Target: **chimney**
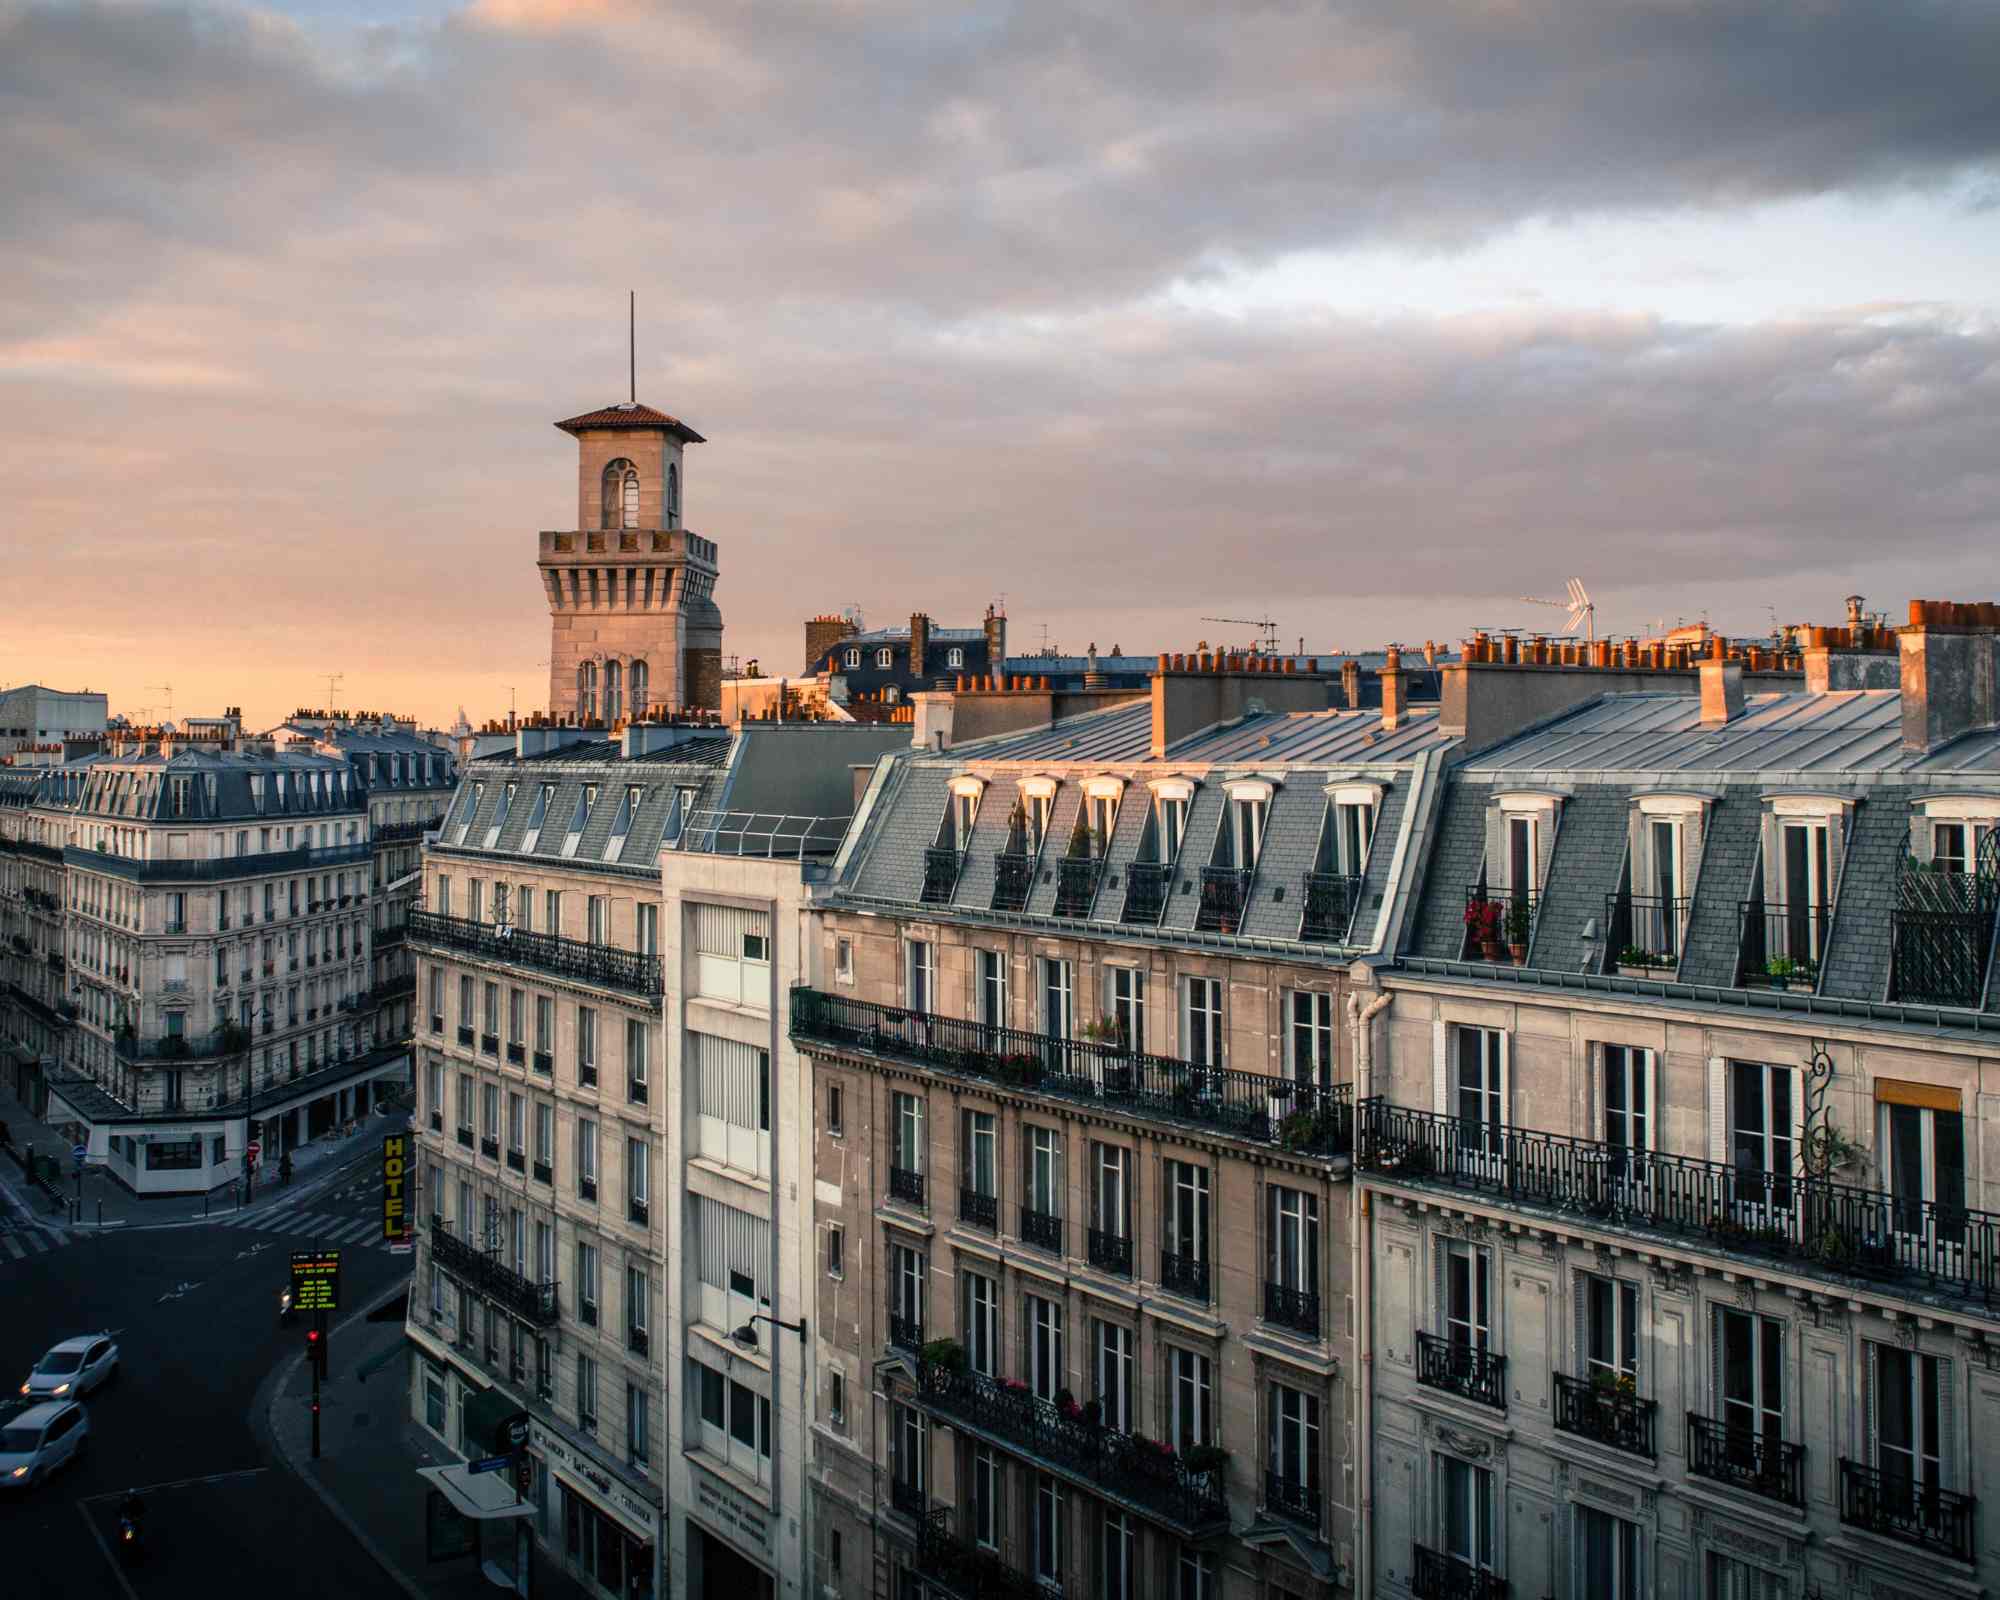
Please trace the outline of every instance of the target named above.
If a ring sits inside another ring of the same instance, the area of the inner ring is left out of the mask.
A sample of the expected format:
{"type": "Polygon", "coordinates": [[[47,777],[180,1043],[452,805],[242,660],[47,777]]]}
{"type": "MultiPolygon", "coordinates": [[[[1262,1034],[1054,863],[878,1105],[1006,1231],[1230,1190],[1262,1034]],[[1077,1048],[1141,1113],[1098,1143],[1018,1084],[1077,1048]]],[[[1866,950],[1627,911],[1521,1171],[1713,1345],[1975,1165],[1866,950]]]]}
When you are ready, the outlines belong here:
{"type": "Polygon", "coordinates": [[[989,672],[997,675],[1004,672],[1006,655],[1006,617],[989,604],[984,621],[984,626],[989,672]]]}
{"type": "Polygon", "coordinates": [[[516,758],[525,758],[549,753],[570,745],[588,741],[593,737],[594,730],[574,725],[545,725],[538,726],[521,726],[515,730],[516,758]]]}
{"type": "Polygon", "coordinates": [[[1357,659],[1350,658],[1341,665],[1341,684],[1346,707],[1351,710],[1360,709],[1362,705],[1361,670],[1357,659]]]}
{"type": "Polygon", "coordinates": [[[927,653],[929,641],[930,620],[926,613],[912,613],[910,620],[910,669],[912,676],[921,682],[928,682],[927,665],[927,653]]]}
{"type": "Polygon", "coordinates": [[[1108,686],[1108,676],[1100,669],[1097,649],[1093,640],[1088,648],[1083,686],[1087,689],[1100,689],[1108,686]]]}
{"type": "MultiPolygon", "coordinates": [[[[1404,673],[1401,667],[1400,648],[1392,644],[1387,651],[1384,665],[1379,674],[1382,694],[1382,727],[1385,732],[1395,731],[1403,725],[1407,715],[1407,699],[1404,673]]],[[[1355,693],[1358,697],[1358,670],[1357,666],[1355,693]]]]}
{"type": "Polygon", "coordinates": [[[1931,752],[1969,731],[1992,726],[2000,717],[2000,608],[1991,603],[1960,603],[1912,600],[1909,625],[1898,633],[1903,747],[1912,752],[1931,752]]]}
{"type": "Polygon", "coordinates": [[[1704,727],[1722,727],[1741,717],[1745,708],[1741,662],[1727,660],[1725,641],[1718,635],[1713,642],[1711,654],[1700,661],[1698,668],[1701,722],[1704,727]]]}

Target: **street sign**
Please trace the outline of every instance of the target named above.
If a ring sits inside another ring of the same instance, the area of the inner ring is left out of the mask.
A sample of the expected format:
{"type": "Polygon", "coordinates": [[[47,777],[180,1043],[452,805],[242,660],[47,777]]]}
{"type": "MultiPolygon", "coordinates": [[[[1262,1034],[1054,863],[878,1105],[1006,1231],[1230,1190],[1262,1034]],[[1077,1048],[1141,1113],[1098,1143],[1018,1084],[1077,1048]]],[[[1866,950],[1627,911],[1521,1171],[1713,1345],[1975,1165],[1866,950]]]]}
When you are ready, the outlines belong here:
{"type": "Polygon", "coordinates": [[[468,1465],[467,1471],[472,1474],[478,1474],[501,1471],[510,1466],[514,1459],[511,1455],[497,1455],[472,1461],[468,1465]]]}
{"type": "Polygon", "coordinates": [[[254,1162],[261,1156],[261,1145],[259,1141],[251,1141],[247,1147],[247,1153],[250,1160],[254,1162]]]}
{"type": "Polygon", "coordinates": [[[518,1495],[524,1498],[532,1493],[534,1481],[534,1459],[524,1451],[514,1457],[515,1481],[518,1495]]]}
{"type": "Polygon", "coordinates": [[[296,1251],[291,1253],[291,1270],[295,1309],[301,1311],[329,1311],[338,1310],[340,1265],[340,1250],[296,1251]]]}
{"type": "Polygon", "coordinates": [[[74,1162],[80,1165],[84,1163],[88,1153],[87,1146],[82,1144],[73,1145],[70,1153],[74,1162]]]}

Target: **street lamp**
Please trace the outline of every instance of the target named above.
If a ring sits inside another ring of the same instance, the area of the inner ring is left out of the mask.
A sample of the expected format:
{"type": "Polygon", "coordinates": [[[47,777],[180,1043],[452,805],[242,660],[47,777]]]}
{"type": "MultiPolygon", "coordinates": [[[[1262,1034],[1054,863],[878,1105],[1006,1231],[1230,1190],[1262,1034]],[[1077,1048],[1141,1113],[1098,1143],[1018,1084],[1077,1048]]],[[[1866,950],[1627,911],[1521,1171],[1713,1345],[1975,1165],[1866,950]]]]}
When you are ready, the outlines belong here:
{"type": "Polygon", "coordinates": [[[806,1319],[802,1318],[796,1323],[785,1322],[769,1314],[753,1313],[751,1318],[731,1334],[732,1342],[744,1349],[753,1351],[759,1348],[759,1337],[754,1325],[758,1321],[768,1322],[784,1330],[799,1334],[803,1345],[806,1337],[806,1319]]]}

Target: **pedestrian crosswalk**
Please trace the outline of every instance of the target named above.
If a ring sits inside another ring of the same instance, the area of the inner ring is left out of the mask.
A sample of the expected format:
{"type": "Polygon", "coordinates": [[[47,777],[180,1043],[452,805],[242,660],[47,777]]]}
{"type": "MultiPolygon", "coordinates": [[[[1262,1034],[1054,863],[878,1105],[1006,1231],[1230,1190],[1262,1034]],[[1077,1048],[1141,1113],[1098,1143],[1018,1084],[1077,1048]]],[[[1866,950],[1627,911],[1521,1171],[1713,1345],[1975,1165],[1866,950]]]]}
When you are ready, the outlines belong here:
{"type": "Polygon", "coordinates": [[[270,1210],[256,1209],[221,1219],[219,1226],[249,1232],[279,1234],[303,1246],[323,1247],[330,1246],[389,1248],[382,1236],[380,1217],[368,1215],[339,1214],[306,1208],[281,1205],[270,1210]]]}
{"type": "Polygon", "coordinates": [[[66,1233],[31,1221],[0,1229],[0,1261],[20,1260],[61,1246],[69,1240],[66,1233]]]}

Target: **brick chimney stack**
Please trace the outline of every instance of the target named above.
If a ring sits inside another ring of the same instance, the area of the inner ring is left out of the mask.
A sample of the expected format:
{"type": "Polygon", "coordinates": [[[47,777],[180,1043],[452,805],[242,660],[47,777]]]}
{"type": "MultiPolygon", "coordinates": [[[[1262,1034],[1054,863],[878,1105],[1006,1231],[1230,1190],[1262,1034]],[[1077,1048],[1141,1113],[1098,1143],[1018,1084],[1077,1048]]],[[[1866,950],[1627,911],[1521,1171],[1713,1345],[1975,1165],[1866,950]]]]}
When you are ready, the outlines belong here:
{"type": "Polygon", "coordinates": [[[1349,657],[1341,666],[1341,684],[1346,707],[1351,710],[1362,708],[1361,671],[1358,660],[1349,657]]]}
{"type": "Polygon", "coordinates": [[[1974,729],[1990,727],[2000,720],[2000,605],[1988,602],[1963,603],[1917,600],[1910,602],[1910,622],[1898,633],[1903,747],[1913,752],[1930,752],[1974,729]]]}
{"type": "Polygon", "coordinates": [[[990,603],[985,614],[984,624],[989,672],[998,675],[1004,672],[1006,656],[1006,616],[990,603]]]}
{"type": "Polygon", "coordinates": [[[931,621],[926,613],[916,612],[910,617],[910,671],[914,677],[924,681],[926,675],[926,663],[931,621]]]}
{"type": "Polygon", "coordinates": [[[1744,709],[1744,694],[1741,662],[1727,659],[1725,639],[1718,635],[1712,640],[1711,653],[1698,664],[1701,719],[1703,727],[1723,727],[1742,716],[1744,709]]]}
{"type": "Polygon", "coordinates": [[[1382,688],[1382,727],[1385,732],[1395,731],[1403,725],[1408,713],[1407,692],[1399,647],[1391,644],[1386,652],[1385,663],[1379,674],[1382,688]]]}

